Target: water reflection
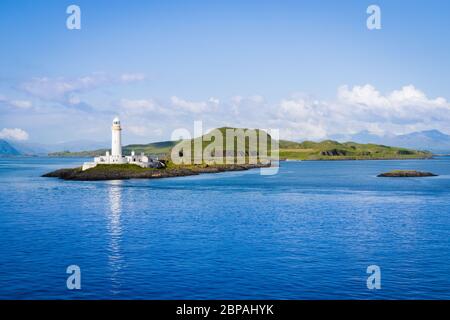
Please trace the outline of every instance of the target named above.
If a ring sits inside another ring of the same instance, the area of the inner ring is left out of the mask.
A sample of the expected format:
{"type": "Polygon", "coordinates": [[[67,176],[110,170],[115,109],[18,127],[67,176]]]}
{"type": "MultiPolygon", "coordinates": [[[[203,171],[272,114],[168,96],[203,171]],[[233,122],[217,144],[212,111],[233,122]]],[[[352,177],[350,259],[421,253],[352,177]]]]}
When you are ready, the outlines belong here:
{"type": "Polygon", "coordinates": [[[121,224],[122,202],[122,187],[123,181],[109,181],[108,191],[110,211],[109,213],[107,226],[109,235],[108,264],[111,271],[110,276],[112,284],[112,293],[119,293],[120,286],[121,286],[119,274],[123,266],[123,256],[121,252],[122,228],[121,224]]]}

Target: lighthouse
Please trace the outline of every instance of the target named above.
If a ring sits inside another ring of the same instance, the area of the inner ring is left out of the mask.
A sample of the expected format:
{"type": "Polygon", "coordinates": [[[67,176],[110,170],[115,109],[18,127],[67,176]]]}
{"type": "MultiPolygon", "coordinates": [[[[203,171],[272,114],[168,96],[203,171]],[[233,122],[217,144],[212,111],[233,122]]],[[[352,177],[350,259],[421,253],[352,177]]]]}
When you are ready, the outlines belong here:
{"type": "Polygon", "coordinates": [[[111,154],[113,158],[118,160],[122,158],[121,134],[121,128],[120,121],[118,117],[113,118],[112,129],[112,145],[111,154]]]}
{"type": "Polygon", "coordinates": [[[83,172],[84,171],[95,167],[99,164],[104,165],[109,165],[132,164],[139,166],[143,168],[161,168],[165,167],[165,163],[157,159],[153,159],[142,152],[140,155],[136,155],[135,151],[131,151],[131,155],[127,156],[122,156],[121,133],[121,126],[119,118],[115,117],[112,123],[112,145],[111,152],[108,150],[104,156],[95,157],[93,162],[85,162],[82,167],[83,172]]]}

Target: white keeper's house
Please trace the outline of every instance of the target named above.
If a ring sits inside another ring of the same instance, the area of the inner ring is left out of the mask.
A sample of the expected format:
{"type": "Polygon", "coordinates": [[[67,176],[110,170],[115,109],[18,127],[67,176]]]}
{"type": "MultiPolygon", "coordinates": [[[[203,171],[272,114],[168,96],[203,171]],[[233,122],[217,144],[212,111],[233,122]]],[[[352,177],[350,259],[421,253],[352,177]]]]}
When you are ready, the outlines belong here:
{"type": "Polygon", "coordinates": [[[134,151],[131,152],[131,155],[127,156],[122,156],[121,133],[122,130],[119,118],[117,117],[113,119],[112,128],[112,143],[111,154],[108,150],[104,156],[95,157],[93,162],[84,162],[82,169],[84,171],[94,167],[100,164],[134,164],[140,166],[144,168],[160,168],[165,166],[163,162],[159,161],[158,159],[154,159],[141,153],[141,155],[136,155],[134,151]]]}

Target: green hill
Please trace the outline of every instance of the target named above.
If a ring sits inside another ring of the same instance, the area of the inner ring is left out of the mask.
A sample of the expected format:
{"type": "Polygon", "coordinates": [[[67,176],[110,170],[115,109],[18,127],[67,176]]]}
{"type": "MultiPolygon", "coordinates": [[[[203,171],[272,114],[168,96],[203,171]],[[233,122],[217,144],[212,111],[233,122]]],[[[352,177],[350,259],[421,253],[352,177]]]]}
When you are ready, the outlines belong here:
{"type": "Polygon", "coordinates": [[[339,143],[331,140],[327,140],[320,142],[305,141],[300,143],[284,140],[280,140],[279,144],[280,150],[280,159],[305,160],[356,160],[385,159],[398,159],[421,158],[429,158],[433,155],[428,152],[382,145],[372,144],[360,144],[352,142],[339,143]]]}
{"type": "Polygon", "coordinates": [[[265,131],[258,129],[251,129],[239,128],[224,127],[215,129],[200,137],[183,142],[177,146],[178,150],[182,145],[189,147],[189,143],[193,160],[204,154],[212,157],[219,156],[236,158],[238,155],[247,158],[251,156],[259,158],[260,154],[259,145],[260,147],[260,138],[263,138],[261,143],[266,142],[268,152],[270,152],[271,138],[265,131]],[[195,144],[201,145],[201,153],[195,155],[195,144]],[[222,141],[215,141],[218,135],[222,141]],[[240,141],[245,141],[243,145],[238,145],[240,141]],[[227,136],[227,132],[231,132],[229,136],[227,136]],[[232,131],[226,131],[230,129],[232,131]],[[227,146],[233,146],[230,148],[227,146]]]}
{"type": "MultiPolygon", "coordinates": [[[[134,150],[138,154],[143,152],[147,155],[158,156],[165,156],[170,153],[170,149],[178,143],[178,141],[165,141],[161,142],[158,142],[146,144],[136,144],[128,145],[123,147],[123,154],[128,155],[134,150]]],[[[49,156],[62,157],[92,157],[104,155],[108,151],[111,149],[96,149],[98,150],[89,151],[75,152],[65,151],[50,153],[49,156]]]]}
{"type": "MultiPolygon", "coordinates": [[[[284,140],[279,140],[279,153],[280,159],[299,160],[359,160],[382,159],[398,159],[429,158],[433,155],[429,152],[374,144],[360,144],[352,142],[341,143],[331,140],[327,140],[320,142],[307,141],[301,142],[296,142],[284,140]]],[[[234,145],[234,153],[227,146],[226,130],[234,128],[223,127],[216,129],[223,136],[221,148],[211,148],[213,144],[220,145],[219,141],[215,141],[214,132],[208,133],[201,137],[193,139],[189,141],[168,141],[145,144],[138,144],[128,145],[123,147],[123,153],[127,155],[133,150],[138,154],[142,152],[146,154],[163,158],[169,157],[173,147],[177,146],[177,150],[183,152],[178,143],[182,143],[188,147],[190,142],[191,154],[195,159],[194,146],[197,143],[202,145],[202,152],[208,148],[207,152],[211,152],[211,155],[220,155],[221,152],[224,157],[237,157],[237,140],[234,136],[234,141],[229,143],[234,145]]],[[[245,144],[243,151],[245,157],[252,155],[260,157],[258,146],[260,134],[267,137],[267,149],[270,150],[271,146],[271,137],[259,129],[245,131],[257,139],[250,139],[247,134],[245,138],[245,144]],[[256,151],[256,155],[252,153],[256,151]]],[[[91,157],[104,155],[107,149],[99,149],[99,150],[79,152],[70,152],[68,151],[49,154],[50,156],[75,157],[91,157]]]]}

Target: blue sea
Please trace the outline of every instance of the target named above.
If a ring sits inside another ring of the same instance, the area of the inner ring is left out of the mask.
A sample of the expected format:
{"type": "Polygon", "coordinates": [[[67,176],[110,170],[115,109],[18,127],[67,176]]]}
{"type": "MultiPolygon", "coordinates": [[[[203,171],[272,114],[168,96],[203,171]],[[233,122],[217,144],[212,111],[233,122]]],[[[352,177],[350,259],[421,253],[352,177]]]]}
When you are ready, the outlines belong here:
{"type": "Polygon", "coordinates": [[[263,177],[258,169],[242,172],[232,172],[156,180],[142,180],[79,182],[39,177],[44,173],[60,168],[80,165],[86,159],[30,158],[0,158],[0,299],[450,299],[450,157],[440,157],[433,160],[282,162],[279,174],[263,177]],[[440,176],[425,178],[377,178],[376,174],[394,169],[411,169],[431,171],[440,176]],[[81,290],[68,290],[66,267],[77,264],[81,271],[81,290]],[[378,265],[381,271],[381,289],[369,290],[366,285],[368,265],[378,265]]]}

